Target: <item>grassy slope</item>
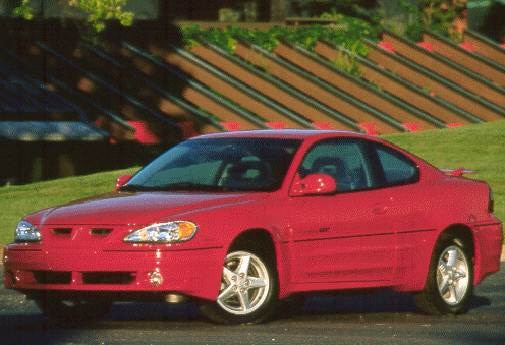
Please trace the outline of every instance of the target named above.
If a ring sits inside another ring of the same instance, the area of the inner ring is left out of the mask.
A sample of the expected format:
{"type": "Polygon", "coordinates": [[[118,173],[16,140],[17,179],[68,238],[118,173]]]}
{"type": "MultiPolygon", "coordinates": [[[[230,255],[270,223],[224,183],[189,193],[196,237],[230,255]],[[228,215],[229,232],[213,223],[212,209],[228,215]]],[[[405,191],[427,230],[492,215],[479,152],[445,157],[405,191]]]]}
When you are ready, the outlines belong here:
{"type": "MultiPolygon", "coordinates": [[[[396,144],[414,153],[439,167],[448,167],[452,168],[463,167],[480,171],[480,173],[471,176],[488,181],[494,190],[496,215],[505,221],[505,120],[497,122],[462,127],[453,129],[428,131],[416,133],[392,135],[386,138],[396,144]]],[[[35,210],[60,204],[71,200],[108,192],[113,188],[115,179],[118,175],[137,170],[133,168],[125,170],[101,173],[85,176],[67,178],[21,186],[0,187],[0,243],[7,243],[11,241],[14,227],[18,220],[24,215],[35,210]]]]}

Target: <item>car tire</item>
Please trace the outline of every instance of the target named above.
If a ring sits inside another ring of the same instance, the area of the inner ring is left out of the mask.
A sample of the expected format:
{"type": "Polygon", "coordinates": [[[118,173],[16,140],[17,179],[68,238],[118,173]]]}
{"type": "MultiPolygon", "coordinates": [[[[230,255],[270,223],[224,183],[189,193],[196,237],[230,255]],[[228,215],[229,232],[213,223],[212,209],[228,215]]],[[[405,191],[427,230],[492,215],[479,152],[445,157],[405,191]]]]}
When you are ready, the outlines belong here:
{"type": "Polygon", "coordinates": [[[278,304],[278,287],[276,271],[273,265],[274,260],[270,255],[264,254],[259,250],[238,249],[230,251],[225,257],[220,291],[216,302],[201,304],[201,311],[211,321],[222,324],[252,324],[264,322],[273,316],[278,304]]]}
{"type": "Polygon", "coordinates": [[[36,299],[35,301],[38,307],[49,320],[59,324],[62,323],[69,324],[91,322],[96,321],[104,317],[110,310],[112,302],[108,301],[100,301],[72,298],[63,298],[48,296],[44,298],[36,299]]]}
{"type": "Polygon", "coordinates": [[[438,241],[435,247],[431,261],[426,285],[424,290],[416,295],[416,306],[423,312],[434,315],[453,314],[459,314],[467,311],[473,292],[473,270],[472,259],[468,246],[460,239],[456,237],[446,237],[438,241]]]}

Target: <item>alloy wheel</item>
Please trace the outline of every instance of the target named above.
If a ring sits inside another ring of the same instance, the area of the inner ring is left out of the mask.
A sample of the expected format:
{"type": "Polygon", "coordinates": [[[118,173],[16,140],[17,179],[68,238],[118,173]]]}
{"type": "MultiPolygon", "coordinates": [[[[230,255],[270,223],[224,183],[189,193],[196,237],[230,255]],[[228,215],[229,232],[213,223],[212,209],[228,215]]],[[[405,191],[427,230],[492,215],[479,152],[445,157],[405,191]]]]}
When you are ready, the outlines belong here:
{"type": "Polygon", "coordinates": [[[261,307],[267,299],[269,293],[271,280],[268,269],[263,261],[255,254],[244,251],[236,251],[230,253],[226,256],[223,271],[221,287],[217,302],[219,306],[227,312],[237,315],[244,315],[252,313],[261,307]]]}
{"type": "Polygon", "coordinates": [[[461,248],[452,244],[442,252],[439,258],[436,278],[439,292],[444,302],[450,305],[457,305],[464,299],[470,283],[469,280],[469,268],[467,259],[461,248]]]}

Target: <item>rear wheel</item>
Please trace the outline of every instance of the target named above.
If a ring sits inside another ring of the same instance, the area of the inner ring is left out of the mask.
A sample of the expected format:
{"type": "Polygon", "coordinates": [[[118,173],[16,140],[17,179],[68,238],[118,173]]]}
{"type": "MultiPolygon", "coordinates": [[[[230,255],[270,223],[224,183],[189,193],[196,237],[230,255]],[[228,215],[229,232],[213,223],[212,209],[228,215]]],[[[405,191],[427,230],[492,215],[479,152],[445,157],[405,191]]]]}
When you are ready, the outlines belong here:
{"type": "Polygon", "coordinates": [[[432,258],[427,284],[424,290],[416,296],[416,303],[419,309],[430,314],[464,313],[468,308],[469,302],[473,293],[473,274],[472,259],[469,253],[469,250],[462,240],[455,238],[443,239],[437,244],[432,258]]]}
{"type": "Polygon", "coordinates": [[[45,298],[41,298],[34,301],[48,319],[60,323],[77,323],[97,321],[106,315],[111,307],[112,303],[109,301],[80,299],[78,298],[62,298],[54,296],[48,296],[45,298]]]}
{"type": "Polygon", "coordinates": [[[202,305],[202,311],[210,320],[220,323],[258,323],[264,321],[272,316],[277,302],[277,284],[275,272],[267,255],[262,255],[250,250],[236,250],[227,254],[224,264],[220,291],[216,302],[202,305]]]}

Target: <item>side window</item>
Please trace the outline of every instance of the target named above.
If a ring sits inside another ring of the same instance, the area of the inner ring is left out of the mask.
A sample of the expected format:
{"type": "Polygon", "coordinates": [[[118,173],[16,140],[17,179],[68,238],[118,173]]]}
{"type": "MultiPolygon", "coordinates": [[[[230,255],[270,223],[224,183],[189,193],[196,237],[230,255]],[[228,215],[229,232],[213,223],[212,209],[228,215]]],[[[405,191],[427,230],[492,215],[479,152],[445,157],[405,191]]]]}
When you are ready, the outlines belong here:
{"type": "Polygon", "coordinates": [[[337,183],[337,191],[349,191],[367,189],[372,187],[372,183],[370,171],[363,152],[363,144],[361,141],[352,139],[333,139],[321,141],[314,146],[305,156],[299,169],[299,173],[302,177],[312,173],[323,173],[334,177],[337,183]]]}
{"type": "Polygon", "coordinates": [[[418,179],[418,169],[414,162],[401,154],[387,147],[377,145],[376,148],[377,155],[382,168],[384,184],[387,185],[398,185],[416,182],[418,179]]]}

